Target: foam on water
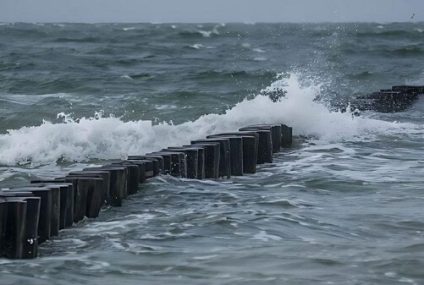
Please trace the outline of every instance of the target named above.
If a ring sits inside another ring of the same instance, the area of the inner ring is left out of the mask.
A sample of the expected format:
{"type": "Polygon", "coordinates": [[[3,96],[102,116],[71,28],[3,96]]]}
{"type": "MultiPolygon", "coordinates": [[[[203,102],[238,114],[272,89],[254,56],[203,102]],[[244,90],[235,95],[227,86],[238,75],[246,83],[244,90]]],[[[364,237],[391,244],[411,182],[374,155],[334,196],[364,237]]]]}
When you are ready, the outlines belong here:
{"type": "Polygon", "coordinates": [[[413,124],[390,122],[364,117],[355,117],[350,113],[332,112],[324,105],[314,100],[319,93],[320,85],[301,86],[298,73],[285,76],[281,74],[265,91],[287,89],[287,96],[274,103],[268,96],[259,95],[251,99],[247,99],[237,104],[223,114],[206,114],[194,121],[189,121],[179,125],[175,125],[171,122],[164,122],[154,125],[149,121],[142,120],[126,122],[116,117],[104,117],[100,112],[90,118],[73,119],[63,114],[58,114],[63,117],[63,123],[53,123],[45,121],[39,126],[10,130],[5,134],[0,135],[0,164],[7,165],[13,165],[30,162],[35,165],[53,163],[61,160],[72,161],[86,161],[92,159],[104,159],[123,158],[130,154],[140,154],[161,149],[168,146],[176,146],[188,143],[192,140],[204,137],[215,132],[233,131],[250,124],[265,123],[284,123],[293,127],[295,134],[313,137],[320,143],[338,142],[348,140],[359,140],[370,139],[377,134],[422,132],[424,127],[413,124]]]}

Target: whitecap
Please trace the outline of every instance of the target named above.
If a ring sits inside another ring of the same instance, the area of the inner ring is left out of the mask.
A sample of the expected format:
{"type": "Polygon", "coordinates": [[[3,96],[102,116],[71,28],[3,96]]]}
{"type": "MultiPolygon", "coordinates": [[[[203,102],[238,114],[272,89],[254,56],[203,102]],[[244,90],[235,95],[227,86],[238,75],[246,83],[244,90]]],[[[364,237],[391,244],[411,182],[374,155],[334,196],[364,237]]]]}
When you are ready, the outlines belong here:
{"type": "Polygon", "coordinates": [[[218,35],[220,34],[218,30],[218,27],[220,26],[215,26],[212,30],[208,31],[202,30],[197,31],[204,37],[210,37],[212,35],[218,35]]]}
{"type": "Polygon", "coordinates": [[[133,27],[125,27],[121,29],[124,31],[129,31],[134,30],[137,28],[133,27]]]}
{"type": "Polygon", "coordinates": [[[254,48],[253,51],[259,53],[264,53],[266,52],[262,49],[258,48],[254,48]]]}
{"type": "MultiPolygon", "coordinates": [[[[266,95],[259,95],[251,99],[246,99],[221,114],[206,114],[195,120],[176,125],[171,122],[163,122],[155,124],[148,120],[125,121],[114,116],[104,117],[102,113],[97,113],[92,117],[73,118],[69,117],[62,123],[53,123],[45,120],[41,125],[9,130],[4,134],[0,134],[0,164],[13,165],[30,161],[35,165],[54,162],[60,159],[68,161],[86,161],[90,159],[111,159],[123,157],[129,154],[140,154],[161,149],[168,146],[170,141],[175,145],[189,144],[191,140],[202,138],[212,133],[232,131],[247,125],[261,123],[265,124],[282,123],[292,126],[295,135],[311,136],[317,139],[316,143],[325,143],[370,139],[379,134],[401,134],[422,133],[424,129],[421,125],[383,121],[366,117],[356,117],[348,112],[343,113],[330,111],[326,106],[314,100],[319,95],[320,85],[301,86],[298,74],[280,74],[270,86],[262,90],[261,94],[283,89],[287,91],[287,95],[275,103],[266,95]]],[[[176,108],[171,106],[157,107],[162,108],[176,108]]]]}
{"type": "Polygon", "coordinates": [[[134,79],[130,76],[126,74],[119,77],[126,79],[132,80],[134,79]]]}
{"type": "Polygon", "coordinates": [[[196,43],[196,44],[191,45],[188,47],[195,49],[200,49],[204,47],[202,44],[200,44],[196,43]]]}

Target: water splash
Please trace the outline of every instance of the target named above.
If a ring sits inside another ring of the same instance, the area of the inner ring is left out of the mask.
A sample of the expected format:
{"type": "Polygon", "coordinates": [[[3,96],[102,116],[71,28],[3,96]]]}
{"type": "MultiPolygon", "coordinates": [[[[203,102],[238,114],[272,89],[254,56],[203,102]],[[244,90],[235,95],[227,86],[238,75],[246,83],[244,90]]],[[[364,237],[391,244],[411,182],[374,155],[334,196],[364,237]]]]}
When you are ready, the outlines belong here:
{"type": "Polygon", "coordinates": [[[193,121],[189,121],[179,125],[175,125],[171,122],[164,122],[154,125],[151,121],[143,120],[126,122],[117,117],[106,117],[101,113],[96,113],[94,117],[74,119],[68,115],[61,113],[57,117],[63,119],[63,123],[53,123],[45,120],[41,125],[33,127],[24,127],[14,130],[9,130],[6,134],[0,135],[0,164],[7,165],[13,165],[30,162],[34,165],[53,163],[60,160],[71,161],[86,161],[92,159],[104,159],[123,158],[130,154],[140,154],[161,149],[168,146],[176,146],[189,143],[192,139],[197,139],[216,132],[234,131],[241,127],[251,124],[262,123],[284,123],[293,127],[295,134],[313,137],[322,143],[337,142],[345,140],[359,140],[370,139],[374,135],[392,133],[408,133],[416,131],[422,131],[422,127],[413,124],[390,122],[364,117],[356,117],[348,112],[332,112],[324,105],[314,100],[320,94],[320,86],[312,84],[306,87],[301,84],[299,74],[291,74],[287,75],[279,74],[274,82],[263,91],[287,90],[286,95],[275,102],[265,95],[258,95],[252,99],[245,99],[223,114],[206,114],[193,121]]]}

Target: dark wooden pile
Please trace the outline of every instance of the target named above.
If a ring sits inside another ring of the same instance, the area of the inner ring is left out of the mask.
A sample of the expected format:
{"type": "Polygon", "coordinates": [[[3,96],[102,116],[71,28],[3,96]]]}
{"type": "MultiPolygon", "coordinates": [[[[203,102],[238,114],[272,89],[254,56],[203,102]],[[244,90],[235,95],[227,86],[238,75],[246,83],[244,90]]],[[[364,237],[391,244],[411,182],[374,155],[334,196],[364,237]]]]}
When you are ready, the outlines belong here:
{"type": "Polygon", "coordinates": [[[157,175],[162,174],[194,179],[207,179],[228,178],[256,172],[256,165],[273,161],[273,154],[292,145],[292,128],[282,124],[267,125],[263,124],[245,127],[236,132],[211,135],[205,139],[193,141],[188,145],[177,147],[172,147],[144,155],[130,155],[127,160],[112,161],[106,165],[89,168],[69,173],[65,176],[47,180],[33,180],[29,186],[0,190],[0,257],[17,259],[26,258],[34,258],[38,256],[38,245],[60,234],[60,230],[71,227],[85,218],[96,218],[104,206],[122,206],[125,199],[139,190],[139,184],[157,175]]]}

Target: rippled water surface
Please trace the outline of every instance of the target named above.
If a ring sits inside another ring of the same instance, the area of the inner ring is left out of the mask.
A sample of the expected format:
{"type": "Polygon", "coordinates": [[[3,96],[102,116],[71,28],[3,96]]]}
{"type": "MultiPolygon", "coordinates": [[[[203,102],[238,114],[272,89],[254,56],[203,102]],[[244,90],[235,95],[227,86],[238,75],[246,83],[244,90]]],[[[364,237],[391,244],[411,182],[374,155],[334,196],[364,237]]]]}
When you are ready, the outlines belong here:
{"type": "Polygon", "coordinates": [[[140,192],[129,198],[121,208],[105,208],[98,219],[87,220],[61,232],[60,236],[43,244],[38,259],[19,261],[0,259],[0,284],[340,284],[424,284],[424,246],[424,170],[424,96],[405,112],[390,114],[363,112],[359,117],[337,111],[338,106],[347,104],[353,95],[368,93],[397,84],[424,84],[424,24],[304,24],[206,24],[202,25],[164,24],[110,24],[94,25],[72,24],[4,24],[0,26],[0,188],[26,185],[31,178],[55,177],[76,169],[132,154],[140,154],[173,145],[177,146],[215,132],[231,130],[253,123],[285,123],[294,127],[294,146],[276,155],[273,163],[260,166],[256,174],[213,181],[198,181],[159,176],[140,186],[140,192]],[[266,94],[281,89],[287,90],[286,97],[273,103],[266,94]]]}

